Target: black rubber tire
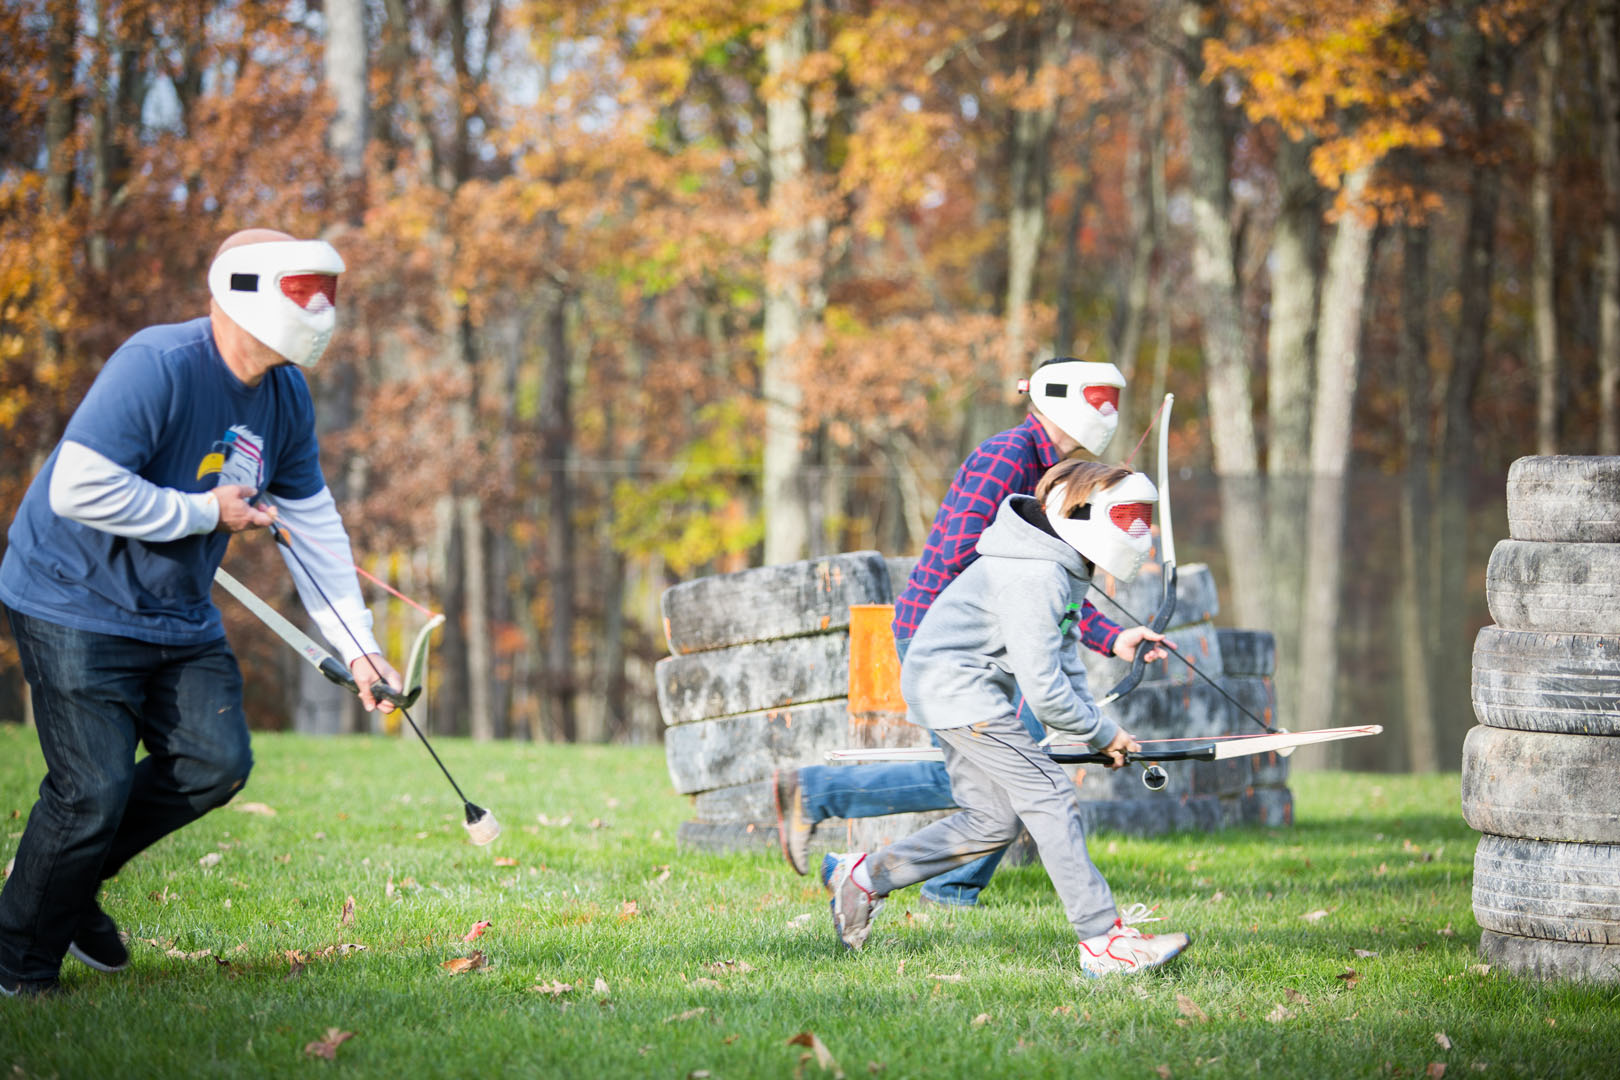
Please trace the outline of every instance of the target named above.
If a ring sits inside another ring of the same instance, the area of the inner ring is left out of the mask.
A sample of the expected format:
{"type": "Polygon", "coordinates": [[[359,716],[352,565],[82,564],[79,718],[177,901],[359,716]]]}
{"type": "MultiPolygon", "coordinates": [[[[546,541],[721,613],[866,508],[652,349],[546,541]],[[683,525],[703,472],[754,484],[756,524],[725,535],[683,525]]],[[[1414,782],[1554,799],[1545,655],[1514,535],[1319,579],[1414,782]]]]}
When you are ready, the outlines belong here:
{"type": "Polygon", "coordinates": [[[889,569],[883,556],[874,551],[862,551],[702,578],[670,587],[660,599],[663,623],[671,652],[677,656],[747,644],[848,629],[850,604],[890,602],[889,569]]]}
{"type": "Polygon", "coordinates": [[[1473,909],[1481,928],[1524,937],[1620,946],[1620,846],[1605,844],[1577,844],[1482,835],[1474,858],[1473,909]]]}
{"type": "Polygon", "coordinates": [[[1559,633],[1620,634],[1620,544],[1560,543],[1502,540],[1494,548],[1486,572],[1486,598],[1492,618],[1501,628],[1559,633]]]}
{"type": "MultiPolygon", "coordinates": [[[[1149,563],[1131,582],[1122,585],[1105,576],[1103,584],[1112,588],[1112,593],[1095,585],[1087,597],[1101,613],[1112,621],[1127,626],[1150,621],[1160,605],[1163,595],[1162,568],[1156,563],[1149,563]]],[[[1206,564],[1194,563],[1178,567],[1176,608],[1168,626],[1172,629],[1208,622],[1219,612],[1218,591],[1212,572],[1206,564]]]]}
{"type": "MultiPolygon", "coordinates": [[[[847,698],[672,726],[665,731],[666,763],[676,792],[688,794],[767,779],[775,768],[825,763],[826,751],[844,747],[848,741],[847,698]]],[[[699,814],[707,820],[715,820],[707,814],[699,814]]]]}
{"type": "Polygon", "coordinates": [[[1229,676],[1274,676],[1276,667],[1276,643],[1274,634],[1270,631],[1247,629],[1217,628],[1217,633],[1224,673],[1229,676]]]}
{"type": "Polygon", "coordinates": [[[1513,974],[1544,980],[1599,983],[1620,983],[1620,945],[1598,945],[1524,937],[1485,930],[1481,936],[1480,954],[1493,965],[1513,974]]]}
{"type": "Polygon", "coordinates": [[[1620,735],[1620,637],[1504,630],[1494,625],[1481,628],[1474,644],[1471,697],[1477,719],[1483,725],[1520,730],[1593,735],[1620,735]]]}
{"type": "Polygon", "coordinates": [[[1620,543],[1620,456],[1533,456],[1520,458],[1511,465],[1506,486],[1509,535],[1514,540],[1555,542],[1620,543]]]}
{"type": "Polygon", "coordinates": [[[1479,726],[1468,732],[1463,750],[1461,797],[1464,820],[1476,831],[1508,837],[1581,843],[1620,844],[1620,738],[1521,731],[1479,726]]]}
{"type": "Polygon", "coordinates": [[[655,666],[655,683],[660,710],[666,725],[684,724],[848,696],[849,635],[846,631],[749,644],[662,659],[655,666]]]}

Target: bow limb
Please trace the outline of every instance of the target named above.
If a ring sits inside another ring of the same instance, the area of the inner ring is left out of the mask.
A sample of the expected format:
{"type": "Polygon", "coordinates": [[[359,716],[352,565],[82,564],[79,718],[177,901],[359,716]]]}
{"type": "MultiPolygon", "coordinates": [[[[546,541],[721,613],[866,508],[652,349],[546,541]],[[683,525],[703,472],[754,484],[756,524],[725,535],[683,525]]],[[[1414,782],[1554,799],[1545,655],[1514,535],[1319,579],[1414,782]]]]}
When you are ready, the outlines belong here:
{"type": "MultiPolygon", "coordinates": [[[[1169,497],[1168,432],[1174,395],[1167,393],[1157,418],[1159,426],[1158,462],[1159,484],[1158,514],[1160,521],[1160,547],[1163,570],[1163,591],[1160,604],[1148,625],[1154,632],[1162,634],[1173,616],[1177,597],[1177,568],[1169,497]]],[[[1147,650],[1144,643],[1137,648],[1128,672],[1098,703],[1099,708],[1108,705],[1135,689],[1144,675],[1147,650]]]]}
{"type": "MultiPolygon", "coordinates": [[[[1382,734],[1382,725],[1357,726],[1268,735],[1229,737],[1211,737],[1211,741],[1202,745],[1178,749],[1137,751],[1125,754],[1126,762],[1154,762],[1188,760],[1220,760],[1273,752],[1286,757],[1298,746],[1382,734]]],[[[944,757],[938,746],[892,748],[857,748],[827,751],[826,758],[834,762],[877,761],[939,761],[944,757]]],[[[1112,756],[1093,750],[1080,742],[1045,746],[1053,761],[1062,764],[1085,763],[1107,764],[1113,760],[1112,756]]],[[[1146,740],[1145,742],[1167,742],[1175,740],[1146,740]]]]}

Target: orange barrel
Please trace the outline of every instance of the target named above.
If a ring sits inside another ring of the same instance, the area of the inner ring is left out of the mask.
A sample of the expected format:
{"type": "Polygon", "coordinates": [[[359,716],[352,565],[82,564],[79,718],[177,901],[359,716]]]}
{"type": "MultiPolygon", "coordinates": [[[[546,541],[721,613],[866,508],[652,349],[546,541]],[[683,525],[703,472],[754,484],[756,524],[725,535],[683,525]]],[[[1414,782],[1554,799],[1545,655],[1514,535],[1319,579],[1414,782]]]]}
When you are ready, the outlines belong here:
{"type": "Polygon", "coordinates": [[[849,677],[848,704],[852,745],[862,747],[917,745],[927,741],[926,732],[905,720],[906,707],[900,693],[900,666],[892,632],[893,604],[861,604],[850,606],[849,677]]]}

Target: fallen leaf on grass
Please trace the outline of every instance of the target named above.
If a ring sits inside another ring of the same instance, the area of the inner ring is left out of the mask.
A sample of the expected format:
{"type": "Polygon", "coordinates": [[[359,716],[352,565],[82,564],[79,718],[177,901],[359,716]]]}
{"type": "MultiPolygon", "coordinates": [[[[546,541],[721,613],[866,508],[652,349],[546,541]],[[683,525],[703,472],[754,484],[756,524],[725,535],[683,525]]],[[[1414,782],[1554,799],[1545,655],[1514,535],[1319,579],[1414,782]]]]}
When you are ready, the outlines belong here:
{"type": "Polygon", "coordinates": [[[1168,1064],[1161,1064],[1155,1067],[1156,1074],[1163,1080],[1170,1080],[1172,1074],[1168,1064]]]}
{"type": "Polygon", "coordinates": [[[549,996],[556,997],[573,992],[575,986],[558,980],[545,983],[538,983],[528,989],[533,992],[543,993],[549,996]]]}
{"type": "Polygon", "coordinates": [[[1284,988],[1285,999],[1291,1003],[1308,1007],[1310,1003],[1308,998],[1302,993],[1291,987],[1284,988]]]}
{"type": "Polygon", "coordinates": [[[1452,1043],[1447,1034],[1443,1032],[1436,1032],[1434,1036],[1436,1043],[1444,1050],[1452,1050],[1452,1043]]]}
{"type": "Polygon", "coordinates": [[[292,858],[291,853],[285,853],[274,856],[274,860],[276,863],[285,865],[290,863],[292,858]]]}
{"type": "Polygon", "coordinates": [[[323,958],[329,958],[334,955],[343,955],[353,952],[364,951],[368,950],[368,945],[357,943],[342,943],[327,946],[317,951],[314,955],[323,958]]]}
{"type": "Polygon", "coordinates": [[[1054,1007],[1050,1013],[1054,1016],[1074,1016],[1074,1009],[1070,1006],[1065,1004],[1054,1007]]]}
{"type": "Polygon", "coordinates": [[[8,879],[13,871],[15,862],[14,856],[6,862],[3,872],[0,872],[0,880],[8,879]]]}
{"type": "Polygon", "coordinates": [[[1309,922],[1316,922],[1327,916],[1330,913],[1324,909],[1320,909],[1300,915],[1301,920],[1309,922]]]}
{"type": "Polygon", "coordinates": [[[1351,950],[1354,955],[1360,958],[1373,958],[1379,956],[1379,952],[1356,948],[1351,950]]]}
{"type": "Polygon", "coordinates": [[[945,974],[934,974],[930,973],[927,977],[931,980],[944,983],[962,983],[967,981],[967,976],[955,973],[945,974]]]}
{"type": "Polygon", "coordinates": [[[700,1006],[666,1018],[663,1023],[673,1023],[682,1022],[696,1018],[704,1014],[708,1011],[707,1007],[700,1006]]]}
{"type": "Polygon", "coordinates": [[[205,949],[191,952],[187,952],[176,948],[168,948],[164,954],[168,957],[192,961],[212,956],[212,949],[205,949]]]}
{"type": "Polygon", "coordinates": [[[1443,927],[1437,930],[1436,933],[1441,936],[1450,937],[1454,937],[1456,933],[1450,923],[1443,927]]]}
{"type": "Polygon", "coordinates": [[[633,900],[626,900],[621,905],[619,916],[620,920],[624,921],[635,918],[639,915],[639,910],[637,901],[633,900]]]}
{"type": "Polygon", "coordinates": [[[974,1017],[970,1022],[970,1027],[975,1029],[983,1027],[991,1023],[992,1019],[991,1015],[987,1013],[981,1013],[974,1017]]]}
{"type": "Polygon", "coordinates": [[[876,1075],[886,1070],[888,1063],[873,1061],[867,1062],[867,1069],[870,1074],[876,1075]]]}
{"type": "Polygon", "coordinates": [[[537,816],[538,823],[542,826],[547,827],[566,827],[572,823],[572,819],[571,815],[565,815],[558,819],[551,819],[546,814],[542,813],[537,816]]]}
{"type": "Polygon", "coordinates": [[[1353,969],[1349,969],[1335,976],[1335,978],[1343,981],[1347,989],[1352,988],[1359,982],[1361,978],[1360,974],[1353,969]]]}
{"type": "Polygon", "coordinates": [[[460,975],[488,967],[486,955],[481,951],[475,951],[468,956],[452,958],[440,965],[452,975],[460,975]]]}
{"type": "Polygon", "coordinates": [[[753,966],[745,961],[735,960],[719,960],[706,965],[707,969],[718,975],[739,974],[747,973],[754,970],[753,966]]]}
{"type": "Polygon", "coordinates": [[[352,895],[349,895],[344,903],[340,917],[340,926],[347,926],[352,924],[354,919],[356,901],[352,895]]]}
{"type": "Polygon", "coordinates": [[[354,1036],[353,1032],[344,1031],[335,1027],[329,1027],[326,1032],[325,1038],[307,1043],[304,1048],[304,1053],[311,1057],[319,1057],[335,1061],[337,1050],[341,1044],[354,1036]]]}
{"type": "Polygon", "coordinates": [[[710,1080],[712,1075],[710,1071],[705,1069],[690,1070],[686,1075],[685,1080],[710,1080]]]}
{"type": "Polygon", "coordinates": [[[1484,963],[1471,965],[1468,970],[1472,974],[1483,976],[1490,972],[1492,965],[1484,963]]]}
{"type": "Polygon", "coordinates": [[[593,985],[593,992],[606,998],[610,993],[609,985],[604,978],[599,976],[595,978],[593,985]]]}
{"type": "Polygon", "coordinates": [[[706,977],[699,977],[693,981],[692,985],[705,988],[720,989],[724,988],[723,984],[714,979],[706,977]]]}
{"type": "Polygon", "coordinates": [[[231,803],[233,809],[241,812],[263,816],[276,816],[277,812],[274,808],[262,802],[231,803]]]}
{"type": "Polygon", "coordinates": [[[787,926],[792,929],[806,929],[813,917],[810,913],[806,913],[787,920],[787,926]]]}
{"type": "Polygon", "coordinates": [[[1190,998],[1184,994],[1178,993],[1176,999],[1178,1009],[1183,1016],[1200,1023],[1207,1022],[1209,1018],[1206,1012],[1190,998]]]}
{"type": "Polygon", "coordinates": [[[1264,1018],[1269,1022],[1278,1023],[1294,1018],[1295,1014],[1280,1003],[1264,1018]]]}
{"type": "Polygon", "coordinates": [[[209,852],[200,857],[198,861],[199,866],[206,869],[218,865],[223,858],[218,852],[209,852]]]}
{"type": "Polygon", "coordinates": [[[505,856],[496,856],[493,861],[494,866],[507,867],[514,867],[519,865],[517,858],[505,856]]]}
{"type": "Polygon", "coordinates": [[[493,923],[488,920],[482,920],[475,923],[468,932],[462,939],[464,943],[470,943],[481,935],[493,923]]]}
{"type": "Polygon", "coordinates": [[[842,1080],[846,1075],[824,1043],[812,1031],[804,1031],[787,1039],[786,1045],[798,1045],[807,1047],[811,1052],[804,1057],[813,1056],[821,1070],[825,1072],[829,1071],[833,1073],[836,1080],[842,1080]]]}
{"type": "Polygon", "coordinates": [[[659,872],[653,880],[655,884],[660,884],[669,880],[673,874],[670,865],[663,864],[655,867],[659,872]]]}
{"type": "Polygon", "coordinates": [[[1443,1062],[1430,1062],[1427,1067],[1425,1074],[1431,1080],[1441,1080],[1445,1075],[1447,1068],[1447,1064],[1443,1062]]]}

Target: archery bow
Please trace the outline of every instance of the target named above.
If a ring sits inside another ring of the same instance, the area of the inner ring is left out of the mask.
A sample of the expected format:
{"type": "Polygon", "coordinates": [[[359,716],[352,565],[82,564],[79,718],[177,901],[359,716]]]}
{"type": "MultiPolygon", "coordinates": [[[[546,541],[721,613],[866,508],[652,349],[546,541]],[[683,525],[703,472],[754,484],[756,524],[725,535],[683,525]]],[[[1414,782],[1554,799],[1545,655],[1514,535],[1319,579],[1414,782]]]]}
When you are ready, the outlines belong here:
{"type": "MultiPolygon", "coordinates": [[[[1167,393],[1155,419],[1159,426],[1158,452],[1160,541],[1163,571],[1163,592],[1159,606],[1148,626],[1154,632],[1162,634],[1173,616],[1177,599],[1177,572],[1169,494],[1168,457],[1168,441],[1169,421],[1175,395],[1167,393]]],[[[1144,675],[1149,643],[1145,641],[1139,644],[1127,673],[1096,705],[1103,708],[1135,689],[1144,675]]]]}

